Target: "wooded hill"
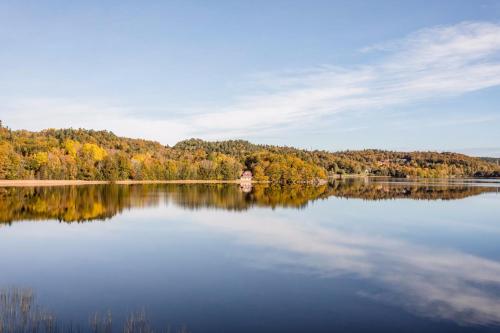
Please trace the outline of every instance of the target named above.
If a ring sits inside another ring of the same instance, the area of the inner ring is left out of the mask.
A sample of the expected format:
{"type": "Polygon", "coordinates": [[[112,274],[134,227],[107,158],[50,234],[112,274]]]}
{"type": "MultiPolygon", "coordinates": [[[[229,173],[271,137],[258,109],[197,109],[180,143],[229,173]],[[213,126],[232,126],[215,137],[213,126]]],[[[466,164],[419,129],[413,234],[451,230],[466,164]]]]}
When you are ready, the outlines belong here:
{"type": "Polygon", "coordinates": [[[251,170],[255,180],[285,183],[310,182],[337,174],[361,174],[400,177],[412,176],[419,177],[462,177],[469,176],[500,177],[500,166],[484,160],[454,153],[416,152],[409,153],[374,150],[333,152],[315,150],[309,151],[295,148],[253,144],[242,140],[211,142],[195,139],[182,141],[171,147],[152,141],[119,137],[111,132],[79,129],[51,129],[35,132],[20,130],[15,131],[0,125],[0,179],[71,179],[94,180],[155,180],[200,179],[229,180],[238,179],[243,170],[251,170]]]}
{"type": "Polygon", "coordinates": [[[488,157],[479,157],[483,160],[494,164],[500,165],[500,158],[488,157]]]}
{"type": "Polygon", "coordinates": [[[198,149],[211,153],[215,152],[227,154],[243,161],[246,157],[261,151],[266,151],[274,154],[297,157],[306,162],[319,166],[325,170],[329,176],[336,174],[364,174],[377,176],[438,178],[439,177],[500,177],[500,166],[496,163],[496,159],[478,158],[456,153],[446,152],[442,153],[434,152],[399,152],[379,150],[367,150],[332,152],[321,150],[306,150],[289,147],[284,147],[268,145],[258,145],[241,140],[234,140],[210,142],[197,139],[190,139],[177,143],[174,148],[188,151],[194,151],[198,149]]]}

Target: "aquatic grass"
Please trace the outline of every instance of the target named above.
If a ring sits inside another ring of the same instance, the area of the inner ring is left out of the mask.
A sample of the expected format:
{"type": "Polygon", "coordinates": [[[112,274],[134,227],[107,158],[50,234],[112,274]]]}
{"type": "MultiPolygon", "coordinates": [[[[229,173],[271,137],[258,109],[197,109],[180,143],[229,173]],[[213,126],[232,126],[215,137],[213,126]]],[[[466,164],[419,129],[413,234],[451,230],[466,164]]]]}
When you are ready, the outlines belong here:
{"type": "Polygon", "coordinates": [[[128,315],[123,323],[115,328],[113,322],[113,317],[111,311],[109,311],[103,315],[97,312],[93,314],[89,317],[88,326],[83,326],[79,324],[69,323],[65,323],[57,319],[56,315],[37,304],[36,300],[36,296],[32,289],[14,288],[0,290],[0,333],[81,333],[85,332],[100,333],[110,333],[114,332],[133,333],[153,333],[157,332],[176,333],[188,333],[186,326],[172,330],[169,326],[165,329],[154,329],[149,319],[145,310],[134,312],[128,315]]]}
{"type": "Polygon", "coordinates": [[[41,332],[52,333],[57,331],[57,323],[54,315],[35,304],[35,295],[31,289],[24,289],[13,288],[0,291],[0,333],[29,332],[41,332]]]}

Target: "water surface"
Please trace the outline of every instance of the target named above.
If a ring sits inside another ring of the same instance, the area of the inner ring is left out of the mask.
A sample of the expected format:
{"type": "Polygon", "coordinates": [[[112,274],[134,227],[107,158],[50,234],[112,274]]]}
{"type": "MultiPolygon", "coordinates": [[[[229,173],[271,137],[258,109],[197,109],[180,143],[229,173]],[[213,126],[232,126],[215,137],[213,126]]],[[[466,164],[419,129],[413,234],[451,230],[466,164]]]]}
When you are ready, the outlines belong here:
{"type": "Polygon", "coordinates": [[[4,302],[0,302],[0,320],[12,294],[30,295],[32,306],[51,314],[60,329],[73,325],[87,329],[97,313],[103,319],[112,314],[112,331],[120,331],[132,314],[140,313],[155,331],[184,327],[195,332],[500,332],[500,182],[465,180],[415,182],[383,179],[340,181],[320,187],[284,187],[257,186],[243,189],[236,185],[105,185],[32,188],[0,188],[0,287],[4,302]]]}

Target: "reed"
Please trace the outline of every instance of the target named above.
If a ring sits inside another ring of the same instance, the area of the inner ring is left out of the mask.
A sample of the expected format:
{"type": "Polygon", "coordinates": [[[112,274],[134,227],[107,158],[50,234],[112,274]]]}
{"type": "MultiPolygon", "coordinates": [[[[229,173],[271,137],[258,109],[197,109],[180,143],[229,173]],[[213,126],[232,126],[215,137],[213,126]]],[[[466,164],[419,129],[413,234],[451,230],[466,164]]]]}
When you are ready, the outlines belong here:
{"type": "Polygon", "coordinates": [[[113,322],[113,317],[111,311],[109,311],[103,315],[97,312],[93,314],[89,317],[88,326],[72,323],[65,323],[57,319],[56,315],[36,303],[36,296],[32,289],[14,288],[0,290],[0,333],[81,333],[85,332],[100,333],[111,333],[115,332],[132,333],[153,333],[157,332],[176,333],[189,333],[188,329],[184,326],[178,329],[172,330],[169,326],[165,329],[154,329],[145,310],[134,312],[128,315],[122,324],[115,326],[113,322]]]}

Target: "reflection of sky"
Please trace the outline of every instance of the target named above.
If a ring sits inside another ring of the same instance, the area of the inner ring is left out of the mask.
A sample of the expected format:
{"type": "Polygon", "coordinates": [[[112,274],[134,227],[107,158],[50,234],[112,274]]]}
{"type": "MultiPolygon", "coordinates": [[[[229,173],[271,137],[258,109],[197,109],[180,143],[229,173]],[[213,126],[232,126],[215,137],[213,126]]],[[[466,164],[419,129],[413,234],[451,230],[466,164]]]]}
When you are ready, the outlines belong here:
{"type": "MultiPolygon", "coordinates": [[[[400,202],[396,205],[392,202],[361,204],[369,207],[360,207],[360,201],[353,202],[348,214],[334,208],[342,208],[337,199],[313,210],[330,209],[330,215],[325,214],[316,220],[308,214],[288,214],[284,211],[275,215],[259,214],[235,215],[233,220],[223,218],[216,213],[198,217],[197,222],[207,226],[211,230],[220,230],[241,241],[269,249],[268,254],[253,259],[268,267],[279,265],[291,265],[304,271],[329,276],[355,273],[362,277],[379,282],[387,289],[387,294],[362,294],[386,301],[394,300],[390,293],[399,293],[399,303],[424,315],[433,316],[471,324],[485,324],[500,323],[500,262],[464,252],[445,243],[428,246],[424,244],[414,244],[407,236],[413,232],[418,236],[421,231],[438,233],[430,237],[447,239],[446,231],[455,236],[469,235],[478,240],[482,234],[488,240],[496,241],[496,249],[499,250],[500,228],[497,209],[489,209],[485,202],[498,206],[498,196],[494,196],[471,198],[466,201],[433,203],[427,202],[400,202]],[[399,228],[407,237],[394,237],[388,229],[394,227],[394,221],[399,222],[399,228]],[[362,225],[348,226],[346,216],[352,220],[363,216],[362,225]],[[457,218],[457,226],[461,229],[459,233],[453,231],[453,217],[457,218]],[[331,224],[322,223],[317,220],[330,220],[331,224]],[[419,218],[421,226],[415,225],[419,218]]],[[[418,237],[418,243],[422,243],[423,239],[418,237]]]]}
{"type": "Polygon", "coordinates": [[[222,304],[229,308],[237,306],[224,303],[246,286],[253,291],[263,286],[245,280],[250,273],[257,280],[266,273],[279,272],[290,275],[298,274],[304,277],[296,288],[305,288],[305,283],[320,283],[315,280],[361,279],[350,298],[400,306],[420,316],[451,320],[460,324],[500,324],[500,252],[499,195],[488,194],[455,201],[368,201],[332,198],[311,203],[304,210],[284,209],[254,209],[243,212],[204,209],[193,211],[171,205],[127,211],[110,221],[68,225],[63,223],[18,223],[0,230],[0,252],[0,267],[4,268],[0,276],[0,286],[16,284],[35,288],[46,301],[59,308],[88,313],[91,307],[77,304],[113,304],[124,311],[135,310],[131,304],[146,300],[172,314],[174,318],[201,315],[213,304],[222,304]],[[174,304],[169,307],[165,305],[169,297],[174,304]]]}

